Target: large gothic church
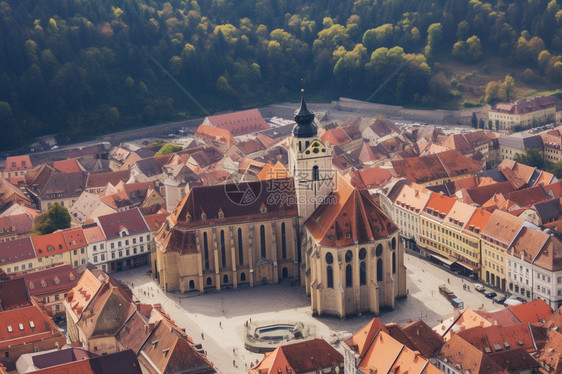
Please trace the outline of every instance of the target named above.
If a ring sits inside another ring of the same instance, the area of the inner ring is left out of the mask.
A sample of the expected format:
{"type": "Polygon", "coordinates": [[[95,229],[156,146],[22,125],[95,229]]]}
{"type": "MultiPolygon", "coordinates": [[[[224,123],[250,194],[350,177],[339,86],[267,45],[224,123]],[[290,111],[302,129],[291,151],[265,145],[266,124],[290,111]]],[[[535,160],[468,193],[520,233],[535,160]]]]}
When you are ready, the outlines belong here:
{"type": "Polygon", "coordinates": [[[289,147],[289,171],[293,178],[227,184],[192,188],[170,216],[155,237],[156,247],[152,261],[153,275],[164,290],[197,291],[275,283],[285,279],[299,280],[311,299],[312,312],[319,315],[328,314],[343,317],[364,312],[380,313],[381,308],[394,308],[395,298],[406,295],[406,276],[403,247],[400,242],[398,228],[373,201],[368,192],[355,189],[333,170],[331,148],[322,143],[317,133],[313,114],[308,110],[303,96],[300,107],[295,113],[295,122],[289,147]]]}

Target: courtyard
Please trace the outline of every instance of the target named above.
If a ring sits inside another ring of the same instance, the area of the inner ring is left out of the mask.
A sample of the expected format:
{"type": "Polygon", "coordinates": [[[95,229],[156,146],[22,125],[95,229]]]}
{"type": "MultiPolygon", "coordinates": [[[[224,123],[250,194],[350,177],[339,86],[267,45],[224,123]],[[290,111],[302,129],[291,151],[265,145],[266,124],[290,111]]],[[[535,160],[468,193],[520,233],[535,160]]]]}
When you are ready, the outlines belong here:
{"type": "MultiPolygon", "coordinates": [[[[302,288],[295,282],[287,281],[281,283],[248,288],[230,289],[198,295],[191,295],[176,293],[166,293],[159,289],[147,272],[150,268],[146,266],[137,269],[110,274],[115,278],[126,283],[143,303],[160,303],[166,311],[180,328],[185,328],[187,334],[197,343],[201,343],[209,358],[221,373],[247,373],[247,367],[256,363],[263,355],[250,352],[244,348],[244,327],[247,322],[260,323],[303,322],[316,326],[316,336],[325,339],[340,349],[339,341],[346,339],[375,316],[370,314],[341,319],[327,316],[316,317],[312,316],[309,299],[302,288]]],[[[447,299],[438,292],[438,285],[444,284],[464,301],[464,305],[473,309],[481,307],[489,311],[504,307],[494,304],[482,294],[474,290],[474,283],[450,273],[426,261],[407,254],[406,259],[408,297],[397,301],[395,310],[382,312],[378,317],[385,323],[394,322],[403,325],[410,320],[422,319],[432,327],[453,315],[453,308],[447,299]],[[471,291],[465,290],[462,285],[469,286],[471,291]]]]}

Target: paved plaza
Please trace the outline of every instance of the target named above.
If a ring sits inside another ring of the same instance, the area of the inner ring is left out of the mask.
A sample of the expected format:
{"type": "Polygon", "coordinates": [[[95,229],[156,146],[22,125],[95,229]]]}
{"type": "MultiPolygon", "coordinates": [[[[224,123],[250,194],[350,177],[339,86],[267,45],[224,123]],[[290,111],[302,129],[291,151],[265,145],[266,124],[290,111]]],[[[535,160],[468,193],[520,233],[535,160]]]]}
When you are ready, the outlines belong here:
{"type": "MultiPolygon", "coordinates": [[[[313,317],[310,308],[310,301],[301,287],[288,281],[278,284],[225,290],[195,296],[177,293],[163,293],[147,274],[149,267],[142,267],[138,269],[111,274],[131,287],[135,295],[144,303],[161,303],[164,309],[180,328],[185,328],[188,335],[197,343],[201,343],[209,358],[222,373],[247,373],[247,365],[254,364],[264,356],[250,352],[244,349],[244,326],[247,321],[258,322],[296,322],[300,321],[316,325],[316,335],[325,339],[339,348],[338,341],[346,338],[374,317],[374,315],[353,316],[343,320],[333,317],[313,317]]],[[[438,291],[438,285],[444,284],[463,300],[466,306],[475,309],[483,306],[488,311],[502,308],[474,290],[474,283],[456,276],[426,261],[410,255],[406,255],[408,297],[398,301],[395,310],[383,312],[378,316],[385,323],[394,321],[402,326],[410,320],[422,319],[430,326],[436,326],[444,319],[450,318],[454,312],[451,304],[438,291]],[[463,284],[470,286],[471,292],[463,289],[463,284]]]]}

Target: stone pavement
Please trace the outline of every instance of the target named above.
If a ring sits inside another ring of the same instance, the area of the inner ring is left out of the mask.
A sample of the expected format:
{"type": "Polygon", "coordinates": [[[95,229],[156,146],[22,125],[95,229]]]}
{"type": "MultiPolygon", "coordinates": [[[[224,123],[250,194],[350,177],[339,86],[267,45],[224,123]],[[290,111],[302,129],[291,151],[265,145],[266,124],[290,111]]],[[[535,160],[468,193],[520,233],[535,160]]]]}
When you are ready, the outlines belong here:
{"type": "MultiPolygon", "coordinates": [[[[333,317],[313,317],[310,308],[310,301],[302,288],[287,281],[279,284],[225,290],[194,296],[176,293],[163,293],[147,274],[149,267],[145,266],[138,269],[110,274],[115,278],[124,282],[130,286],[137,297],[144,303],[161,303],[164,309],[180,328],[185,328],[187,333],[197,343],[201,343],[209,358],[221,373],[246,373],[248,365],[257,363],[264,355],[252,353],[244,349],[244,325],[246,321],[278,322],[283,321],[302,321],[316,325],[317,336],[325,339],[340,349],[338,341],[346,338],[372,319],[374,315],[353,316],[343,320],[333,317]]],[[[494,310],[499,307],[474,290],[474,283],[456,277],[448,272],[414,256],[406,255],[408,298],[397,301],[396,310],[383,312],[378,316],[385,323],[394,321],[401,325],[421,318],[432,327],[437,325],[444,319],[451,318],[453,311],[452,305],[438,291],[438,284],[444,284],[465,302],[465,307],[476,308],[483,306],[487,310],[494,310]],[[470,284],[471,292],[462,289],[463,283],[470,284]]]]}

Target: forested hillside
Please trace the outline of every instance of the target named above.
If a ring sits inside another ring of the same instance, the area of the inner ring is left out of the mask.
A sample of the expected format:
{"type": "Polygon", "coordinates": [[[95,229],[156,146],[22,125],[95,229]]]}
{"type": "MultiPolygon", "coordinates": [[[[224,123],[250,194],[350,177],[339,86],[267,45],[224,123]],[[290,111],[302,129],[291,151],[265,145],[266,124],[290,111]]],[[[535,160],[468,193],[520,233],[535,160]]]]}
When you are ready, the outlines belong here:
{"type": "MultiPolygon", "coordinates": [[[[0,149],[13,149],[37,135],[60,132],[63,142],[111,131],[206,114],[160,69],[160,64],[210,112],[262,105],[270,102],[296,98],[303,77],[310,96],[327,99],[344,96],[390,103],[439,107],[463,94],[462,84],[439,70],[448,60],[477,68],[493,58],[521,73],[516,78],[537,86],[562,83],[562,12],[556,0],[530,0],[481,2],[477,0],[204,0],[197,1],[115,0],[9,0],[0,2],[0,125],[4,133],[0,140],[0,149]]],[[[509,78],[490,84],[483,101],[508,99],[513,82],[509,78]]]]}

